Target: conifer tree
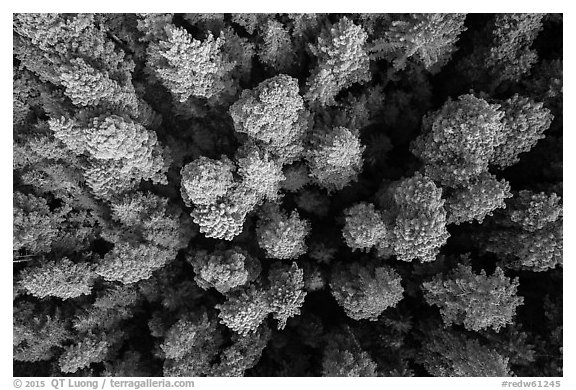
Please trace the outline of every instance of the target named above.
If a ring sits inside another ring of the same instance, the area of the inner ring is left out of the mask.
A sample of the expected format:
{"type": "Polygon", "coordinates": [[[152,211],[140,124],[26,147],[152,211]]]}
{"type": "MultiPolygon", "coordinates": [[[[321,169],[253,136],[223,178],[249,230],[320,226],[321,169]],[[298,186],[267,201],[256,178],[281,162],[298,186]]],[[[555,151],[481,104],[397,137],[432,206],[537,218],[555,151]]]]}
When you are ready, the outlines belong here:
{"type": "Polygon", "coordinates": [[[294,58],[293,54],[294,50],[291,37],[288,30],[279,22],[274,20],[268,20],[264,30],[263,43],[259,46],[258,55],[261,62],[273,70],[278,73],[289,73],[294,64],[294,58]]]}
{"type": "Polygon", "coordinates": [[[306,159],[311,175],[320,186],[326,189],[330,192],[340,190],[357,179],[358,174],[361,172],[363,163],[362,155],[366,147],[361,144],[357,131],[348,129],[343,127],[338,127],[328,131],[314,134],[311,147],[306,155],[306,159]]]}
{"type": "Polygon", "coordinates": [[[95,276],[92,265],[86,262],[74,263],[65,257],[57,261],[49,261],[35,267],[28,267],[21,272],[19,283],[22,288],[28,293],[39,298],[44,298],[50,296],[57,297],[63,299],[69,299],[90,294],[95,276]]]}
{"type": "Polygon", "coordinates": [[[464,23],[467,14],[408,14],[392,21],[382,36],[372,41],[370,50],[374,58],[384,58],[391,62],[395,70],[403,70],[409,61],[421,64],[428,70],[438,69],[447,63],[456,48],[455,44],[462,32],[466,30],[464,23]]]}
{"type": "Polygon", "coordinates": [[[469,186],[456,189],[446,198],[447,223],[453,223],[458,224],[475,220],[482,223],[487,216],[491,216],[496,209],[506,208],[505,199],[512,197],[509,183],[503,179],[498,181],[494,176],[488,173],[483,173],[471,182],[469,186]]]}
{"type": "Polygon", "coordinates": [[[288,163],[299,158],[303,151],[303,139],[308,129],[309,123],[309,113],[304,104],[304,99],[300,96],[297,79],[282,74],[261,82],[256,88],[249,90],[244,90],[237,101],[230,108],[230,114],[234,122],[234,127],[237,132],[246,134],[252,139],[258,143],[284,163],[288,163]]]}
{"type": "Polygon", "coordinates": [[[502,110],[506,111],[503,119],[504,127],[504,135],[502,143],[496,147],[494,157],[491,162],[501,168],[506,168],[519,162],[521,153],[529,152],[536,144],[539,140],[544,138],[543,132],[549,128],[554,117],[550,112],[550,110],[544,107],[543,103],[538,103],[528,98],[516,94],[502,103],[502,110]]]}
{"type": "Polygon", "coordinates": [[[306,253],[307,247],[305,240],[310,231],[310,223],[306,220],[300,219],[298,212],[294,210],[289,216],[280,210],[273,208],[259,220],[256,233],[258,244],[266,253],[267,257],[278,259],[294,259],[306,253]]]}
{"type": "Polygon", "coordinates": [[[345,210],[345,225],[343,229],[343,236],[346,243],[353,251],[357,249],[364,251],[368,251],[375,246],[380,244],[388,236],[387,227],[380,214],[371,203],[359,203],[345,210]]]}
{"type": "Polygon", "coordinates": [[[303,270],[299,268],[294,261],[289,268],[278,263],[274,263],[269,271],[268,278],[270,285],[269,298],[270,308],[273,313],[273,317],[278,320],[278,329],[284,329],[288,319],[296,315],[300,314],[300,308],[303,304],[307,293],[304,290],[304,277],[303,270]]]}
{"type": "Polygon", "coordinates": [[[412,146],[412,152],[424,162],[424,169],[427,176],[443,185],[455,187],[467,184],[471,180],[487,170],[490,163],[495,157],[496,149],[503,141],[504,126],[502,120],[505,114],[500,109],[501,105],[489,103],[483,99],[470,95],[462,95],[456,101],[448,100],[441,109],[426,116],[423,121],[421,134],[414,142],[412,146]]]}
{"type": "Polygon", "coordinates": [[[159,247],[149,244],[131,244],[123,242],[116,244],[112,250],[108,252],[96,267],[95,272],[106,280],[111,281],[119,281],[125,284],[131,284],[151,277],[153,271],[160,269],[175,257],[175,251],[159,247]]]}
{"type": "Polygon", "coordinates": [[[377,368],[374,362],[365,351],[359,352],[339,349],[336,347],[331,345],[325,350],[322,363],[323,367],[323,376],[328,377],[373,377],[377,376],[377,368]]]}
{"type": "Polygon", "coordinates": [[[46,304],[28,302],[26,301],[15,302],[13,313],[13,356],[16,361],[33,362],[44,361],[48,361],[57,356],[61,349],[69,339],[71,335],[69,328],[69,321],[63,313],[58,309],[52,314],[46,304]]]}
{"type": "Polygon", "coordinates": [[[477,340],[468,338],[464,334],[446,329],[434,329],[427,332],[422,351],[418,359],[431,375],[439,377],[451,376],[466,377],[474,376],[479,377],[495,376],[500,377],[513,375],[509,367],[509,359],[501,355],[496,351],[480,344],[477,340]]]}
{"type": "Polygon", "coordinates": [[[282,172],[282,163],[275,159],[267,151],[263,151],[256,146],[249,145],[237,151],[238,173],[242,179],[242,185],[255,194],[259,199],[276,200],[279,196],[280,184],[285,178],[282,172]]]}
{"type": "Polygon", "coordinates": [[[555,194],[536,193],[526,190],[522,190],[509,203],[509,210],[495,224],[492,230],[483,234],[479,234],[481,251],[498,254],[506,267],[514,269],[523,269],[540,272],[563,265],[563,216],[561,198],[555,194]]]}
{"type": "Polygon", "coordinates": [[[182,181],[181,194],[185,203],[190,203],[198,205],[209,205],[214,203],[220,198],[225,196],[233,185],[234,181],[233,174],[235,167],[231,161],[225,156],[218,160],[215,160],[202,156],[201,157],[185,165],[181,171],[182,181]]]}
{"type": "Polygon", "coordinates": [[[59,363],[60,370],[64,373],[74,373],[81,369],[88,367],[92,364],[100,362],[104,360],[109,350],[109,344],[104,340],[99,341],[92,338],[81,341],[76,344],[66,347],[63,354],[60,356],[59,363]]]}
{"type": "Polygon", "coordinates": [[[389,187],[387,197],[391,197],[386,209],[384,210],[385,216],[390,221],[393,237],[389,240],[382,240],[378,248],[383,255],[392,250],[399,260],[408,261],[418,259],[424,262],[434,261],[441,246],[445,244],[449,236],[446,226],[447,213],[444,207],[445,201],[441,198],[442,190],[436,186],[434,182],[427,177],[417,172],[413,177],[399,181],[389,187]]]}
{"type": "Polygon", "coordinates": [[[229,293],[225,302],[220,305],[216,305],[216,309],[218,309],[221,322],[229,328],[241,335],[246,335],[257,330],[260,325],[271,311],[266,291],[251,285],[246,288],[229,293]]]}
{"type": "Polygon", "coordinates": [[[317,57],[318,65],[312,72],[307,81],[306,100],[312,103],[317,103],[322,106],[334,105],[336,96],[341,90],[349,87],[355,83],[364,83],[370,81],[371,77],[369,70],[370,61],[367,53],[366,42],[368,36],[362,27],[355,24],[347,17],[343,17],[331,28],[323,30],[317,40],[316,44],[310,47],[311,53],[317,57]]]}
{"type": "Polygon", "coordinates": [[[13,375],[18,376],[350,376],[562,376],[563,181],[562,168],[562,14],[203,14],[17,13],[13,15],[13,375]]]}
{"type": "Polygon", "coordinates": [[[185,29],[173,26],[166,27],[166,38],[148,46],[148,66],[153,69],[163,84],[174,96],[177,101],[184,102],[191,97],[195,97],[207,99],[215,98],[224,93],[233,94],[232,80],[228,76],[229,72],[233,69],[236,64],[228,61],[223,57],[222,50],[225,40],[224,38],[216,38],[210,33],[204,41],[193,39],[185,29]]]}
{"type": "Polygon", "coordinates": [[[530,47],[542,27],[542,22],[543,14],[512,14],[499,14],[494,16],[492,35],[492,44],[489,50],[489,55],[486,62],[491,68],[491,73],[497,76],[501,80],[509,80],[516,81],[522,74],[526,73],[537,60],[537,53],[533,50],[530,47]]]}
{"type": "Polygon", "coordinates": [[[447,326],[453,324],[463,324],[466,329],[477,331],[488,328],[492,328],[497,331],[512,322],[517,307],[523,303],[523,297],[516,295],[519,282],[517,278],[513,279],[507,278],[501,268],[497,268],[492,275],[488,276],[484,270],[477,274],[473,272],[470,266],[460,264],[447,276],[437,275],[431,282],[424,282],[422,286],[425,293],[425,299],[429,304],[439,306],[444,322],[447,326]]]}
{"type": "Polygon", "coordinates": [[[188,262],[192,264],[196,276],[194,279],[199,286],[204,289],[215,288],[219,293],[226,294],[228,292],[255,280],[259,276],[260,270],[260,262],[248,253],[240,248],[236,247],[231,249],[223,250],[219,249],[211,253],[205,250],[194,253],[187,257],[188,262]]]}
{"type": "Polygon", "coordinates": [[[17,192],[14,195],[13,222],[14,227],[13,236],[13,250],[17,251],[23,249],[27,250],[30,253],[37,253],[50,252],[53,244],[57,238],[59,231],[59,225],[63,220],[60,216],[52,214],[45,199],[31,195],[27,195],[17,192]]]}
{"type": "Polygon", "coordinates": [[[356,320],[367,319],[375,322],[381,313],[387,308],[396,306],[398,302],[402,299],[404,290],[400,283],[400,277],[394,270],[387,266],[377,266],[373,264],[363,265],[356,263],[337,267],[332,274],[330,283],[331,291],[336,300],[344,309],[349,317],[356,320]]]}

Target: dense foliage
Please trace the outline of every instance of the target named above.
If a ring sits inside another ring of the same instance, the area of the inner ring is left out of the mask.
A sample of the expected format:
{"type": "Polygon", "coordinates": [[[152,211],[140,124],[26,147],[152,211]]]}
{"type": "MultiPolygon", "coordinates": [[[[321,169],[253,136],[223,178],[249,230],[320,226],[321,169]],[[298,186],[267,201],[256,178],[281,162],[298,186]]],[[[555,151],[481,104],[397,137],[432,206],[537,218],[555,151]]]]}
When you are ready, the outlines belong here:
{"type": "Polygon", "coordinates": [[[14,376],[562,376],[562,187],[562,15],[546,14],[13,14],[13,340],[14,376]]]}

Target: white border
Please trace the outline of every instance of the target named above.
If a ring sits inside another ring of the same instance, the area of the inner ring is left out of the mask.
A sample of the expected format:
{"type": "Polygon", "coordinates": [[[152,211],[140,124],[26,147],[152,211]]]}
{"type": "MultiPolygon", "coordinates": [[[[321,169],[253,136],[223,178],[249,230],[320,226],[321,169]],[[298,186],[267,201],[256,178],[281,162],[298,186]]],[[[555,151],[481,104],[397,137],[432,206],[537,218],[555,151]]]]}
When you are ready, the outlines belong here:
{"type": "MultiPolygon", "coordinates": [[[[568,173],[564,178],[564,246],[565,256],[564,279],[571,282],[574,275],[573,261],[576,257],[574,246],[574,181],[572,175],[575,170],[573,146],[576,128],[573,116],[574,71],[576,67],[572,46],[574,35],[574,15],[572,7],[567,1],[541,1],[537,2],[489,0],[479,2],[467,1],[380,1],[355,0],[351,2],[339,2],[324,0],[293,0],[280,4],[269,1],[238,1],[199,2],[195,0],[177,1],[157,1],[146,4],[139,2],[100,0],[95,2],[69,1],[38,1],[6,2],[1,5],[2,34],[0,38],[3,52],[12,53],[12,12],[203,12],[435,12],[549,12],[564,13],[564,41],[571,43],[565,47],[564,56],[565,69],[569,71],[564,73],[564,106],[568,115],[564,115],[565,132],[564,151],[565,166],[568,173]]],[[[12,302],[10,298],[12,294],[11,257],[12,213],[11,188],[12,180],[11,165],[12,155],[12,113],[12,64],[2,60],[2,118],[5,125],[0,133],[2,150],[0,154],[2,178],[6,188],[2,191],[1,226],[0,243],[5,259],[1,264],[6,268],[2,274],[3,289],[0,299],[4,313],[0,340],[2,372],[0,387],[12,388],[12,371],[7,368],[12,366],[12,302]]],[[[197,388],[215,388],[256,389],[273,387],[278,389],[324,385],[338,388],[359,385],[366,389],[398,388],[457,389],[500,389],[502,380],[515,380],[511,378],[348,378],[235,378],[197,378],[197,388]]],[[[564,283],[564,378],[560,378],[563,389],[575,389],[574,374],[574,312],[571,307],[575,283],[564,283]]],[[[528,382],[539,378],[526,378],[528,382]]]]}

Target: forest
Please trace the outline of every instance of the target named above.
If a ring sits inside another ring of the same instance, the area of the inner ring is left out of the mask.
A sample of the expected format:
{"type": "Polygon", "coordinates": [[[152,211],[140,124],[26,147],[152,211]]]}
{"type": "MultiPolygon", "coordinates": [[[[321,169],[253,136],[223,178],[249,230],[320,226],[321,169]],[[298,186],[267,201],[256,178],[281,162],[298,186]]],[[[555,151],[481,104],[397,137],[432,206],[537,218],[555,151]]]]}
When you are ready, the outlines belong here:
{"type": "Polygon", "coordinates": [[[249,376],[254,377],[435,377],[520,376],[559,377],[563,375],[563,121],[563,14],[198,14],[43,14],[13,13],[13,376],[149,377],[249,376]]]}

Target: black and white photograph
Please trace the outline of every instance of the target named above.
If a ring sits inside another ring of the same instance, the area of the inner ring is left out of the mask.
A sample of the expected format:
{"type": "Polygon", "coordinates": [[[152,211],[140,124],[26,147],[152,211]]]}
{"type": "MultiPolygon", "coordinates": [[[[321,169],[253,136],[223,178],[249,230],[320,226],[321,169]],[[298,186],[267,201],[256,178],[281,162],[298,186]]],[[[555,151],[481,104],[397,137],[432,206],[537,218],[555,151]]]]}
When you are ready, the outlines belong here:
{"type": "Polygon", "coordinates": [[[62,13],[12,12],[12,148],[4,153],[12,155],[12,285],[12,374],[5,387],[68,389],[107,377],[106,388],[221,388],[195,383],[191,378],[250,377],[256,378],[379,377],[378,388],[385,389],[389,377],[500,377],[485,389],[516,387],[559,388],[564,375],[563,316],[563,13],[484,12],[456,13],[336,13],[327,8],[325,13],[62,13]],[[147,378],[147,385],[113,379],[147,378]]]}

